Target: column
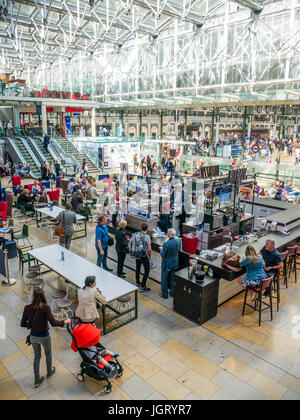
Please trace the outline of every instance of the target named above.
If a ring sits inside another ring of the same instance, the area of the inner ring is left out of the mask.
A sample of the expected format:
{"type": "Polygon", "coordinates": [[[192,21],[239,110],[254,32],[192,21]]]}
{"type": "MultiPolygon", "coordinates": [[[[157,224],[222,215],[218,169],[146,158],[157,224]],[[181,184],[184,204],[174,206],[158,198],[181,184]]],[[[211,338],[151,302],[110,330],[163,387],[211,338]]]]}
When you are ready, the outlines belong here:
{"type": "Polygon", "coordinates": [[[188,115],[188,111],[186,108],[184,111],[184,129],[183,138],[185,142],[187,139],[187,125],[188,115]]]}
{"type": "Polygon", "coordinates": [[[20,123],[20,114],[19,107],[14,107],[13,109],[13,113],[14,127],[16,128],[20,128],[21,124],[20,123]]]}
{"type": "Polygon", "coordinates": [[[123,128],[124,116],[124,112],[122,109],[119,113],[119,128],[118,132],[119,130],[118,136],[121,137],[123,136],[123,128]]]}
{"type": "Polygon", "coordinates": [[[242,159],[244,159],[245,149],[245,137],[246,133],[247,117],[247,107],[246,105],[244,112],[243,122],[242,133],[241,146],[242,144],[242,159]]]}
{"type": "Polygon", "coordinates": [[[44,104],[42,104],[42,127],[43,137],[46,133],[47,135],[47,118],[46,105],[44,104]]]}
{"type": "Polygon", "coordinates": [[[178,121],[179,117],[178,110],[176,110],[175,113],[175,134],[177,141],[178,139],[179,129],[179,125],[178,121]]]}
{"type": "Polygon", "coordinates": [[[280,118],[280,128],[279,139],[279,143],[277,159],[276,171],[276,175],[277,179],[279,177],[280,167],[281,156],[282,142],[284,135],[284,131],[285,113],[285,106],[283,106],[280,118]]]}
{"type": "Polygon", "coordinates": [[[252,123],[252,116],[249,116],[248,119],[248,130],[247,137],[251,139],[251,135],[252,123]]]}
{"type": "Polygon", "coordinates": [[[96,136],[96,110],[94,106],[91,111],[91,121],[92,137],[95,138],[96,136]]]}
{"type": "Polygon", "coordinates": [[[216,110],[216,129],[215,140],[215,144],[218,144],[219,140],[220,124],[220,110],[218,107],[216,110]]]}
{"type": "Polygon", "coordinates": [[[139,112],[139,138],[142,139],[142,121],[143,117],[142,119],[143,115],[141,109],[139,112]]]}
{"type": "Polygon", "coordinates": [[[162,141],[163,137],[163,120],[164,112],[165,111],[161,110],[160,115],[160,138],[162,141]]]}
{"type": "Polygon", "coordinates": [[[209,156],[212,157],[213,153],[214,136],[215,120],[215,108],[213,108],[212,117],[211,131],[210,135],[209,150],[209,156]]]}

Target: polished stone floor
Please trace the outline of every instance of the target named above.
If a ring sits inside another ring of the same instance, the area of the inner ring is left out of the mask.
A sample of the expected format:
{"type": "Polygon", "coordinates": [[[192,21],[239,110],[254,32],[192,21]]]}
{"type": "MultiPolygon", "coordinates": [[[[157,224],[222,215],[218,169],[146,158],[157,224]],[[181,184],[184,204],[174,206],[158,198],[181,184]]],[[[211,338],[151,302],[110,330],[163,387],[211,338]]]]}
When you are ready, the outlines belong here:
{"type": "MultiPolygon", "coordinates": [[[[292,338],[293,318],[300,315],[300,284],[295,284],[293,277],[289,282],[289,289],[282,289],[282,300],[279,314],[275,311],[274,322],[269,322],[269,314],[264,314],[262,327],[258,327],[257,315],[248,309],[245,317],[241,316],[243,296],[239,296],[219,308],[218,316],[200,327],[173,312],[171,299],[165,302],[158,296],[159,285],[149,280],[152,291],[146,294],[139,294],[139,319],[102,338],[102,343],[112,350],[121,354],[120,359],[124,366],[124,376],[113,380],[113,391],[109,396],[104,393],[102,384],[86,378],[83,384],[77,382],[76,375],[79,371],[80,357],[70,349],[70,337],[64,329],[51,329],[54,359],[57,373],[37,389],[33,388],[32,348],[25,346],[26,331],[19,326],[24,305],[30,301],[25,293],[23,280],[18,268],[18,259],[10,260],[11,275],[18,280],[11,288],[0,286],[0,317],[6,321],[6,338],[0,337],[0,399],[20,400],[24,399],[53,400],[59,399],[76,400],[80,399],[117,400],[123,399],[160,400],[170,399],[183,400],[205,399],[218,400],[259,400],[266,399],[300,400],[300,341],[292,338]]],[[[95,225],[89,224],[88,238],[72,241],[71,250],[95,262],[94,235],[95,225]]],[[[49,245],[47,228],[37,229],[34,223],[30,223],[30,239],[34,247],[49,245]]],[[[44,276],[46,295],[51,303],[51,292],[58,282],[57,276],[51,273],[44,276]]],[[[134,280],[134,273],[126,269],[129,282],[134,280]]],[[[43,357],[40,371],[45,375],[45,361],[43,357]]],[[[111,268],[116,269],[116,263],[109,260],[111,268]]]]}

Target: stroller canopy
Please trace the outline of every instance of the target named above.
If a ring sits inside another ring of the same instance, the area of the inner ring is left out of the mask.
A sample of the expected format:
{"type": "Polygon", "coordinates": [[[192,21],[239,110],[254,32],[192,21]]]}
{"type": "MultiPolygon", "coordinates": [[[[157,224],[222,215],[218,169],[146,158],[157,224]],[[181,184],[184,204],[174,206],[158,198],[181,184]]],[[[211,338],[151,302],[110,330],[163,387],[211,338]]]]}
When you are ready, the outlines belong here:
{"type": "Polygon", "coordinates": [[[72,334],[73,339],[72,346],[71,345],[72,350],[76,352],[80,348],[88,348],[94,346],[100,342],[100,333],[102,332],[91,324],[79,324],[75,326],[75,327],[72,334]]]}

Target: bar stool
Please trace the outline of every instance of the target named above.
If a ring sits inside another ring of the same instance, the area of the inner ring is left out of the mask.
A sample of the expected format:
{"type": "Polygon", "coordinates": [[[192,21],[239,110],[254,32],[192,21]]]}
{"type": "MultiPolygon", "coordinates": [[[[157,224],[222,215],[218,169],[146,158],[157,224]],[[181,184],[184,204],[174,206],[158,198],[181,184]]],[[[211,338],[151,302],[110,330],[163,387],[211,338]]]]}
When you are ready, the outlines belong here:
{"type": "Polygon", "coordinates": [[[288,257],[287,266],[288,278],[290,277],[291,273],[294,273],[295,275],[295,283],[297,283],[297,250],[298,246],[297,245],[292,247],[287,247],[288,257]]]}
{"type": "Polygon", "coordinates": [[[270,304],[268,304],[262,300],[263,292],[264,291],[269,288],[272,290],[272,286],[273,276],[266,279],[262,280],[260,286],[256,288],[249,286],[246,287],[242,316],[244,316],[246,306],[247,306],[259,312],[259,326],[261,326],[261,318],[262,312],[268,309],[270,309],[271,317],[271,321],[273,321],[273,316],[272,297],[272,293],[270,293],[270,304]],[[248,294],[249,290],[251,290],[255,292],[258,296],[255,302],[255,306],[250,305],[247,301],[248,294]],[[264,307],[266,308],[262,308],[262,305],[266,306],[264,307]]]}
{"type": "Polygon", "coordinates": [[[128,310],[130,306],[129,303],[131,301],[131,297],[130,295],[126,295],[126,296],[121,297],[117,299],[117,309],[119,312],[121,308],[125,309],[127,306],[128,310]]]}
{"type": "Polygon", "coordinates": [[[61,318],[62,320],[66,319],[70,319],[69,318],[68,314],[70,313],[72,318],[73,314],[73,312],[71,309],[72,303],[73,302],[69,300],[64,298],[62,299],[58,299],[57,302],[57,308],[61,311],[57,313],[54,315],[58,318],[61,318]]]}
{"type": "Polygon", "coordinates": [[[52,299],[53,299],[51,304],[51,308],[54,309],[55,305],[57,306],[57,302],[58,300],[66,298],[67,292],[68,291],[62,290],[54,290],[51,295],[52,299]]]}
{"type": "Polygon", "coordinates": [[[279,308],[281,299],[280,294],[280,269],[278,269],[276,275],[275,275],[272,283],[272,287],[271,292],[272,292],[276,293],[272,295],[272,298],[276,300],[277,302],[277,312],[279,312],[279,308]]]}
{"type": "Polygon", "coordinates": [[[33,296],[33,293],[34,289],[38,287],[43,288],[44,284],[44,283],[43,279],[36,277],[35,278],[31,278],[28,283],[28,285],[30,288],[30,295],[33,296]]]}
{"type": "Polygon", "coordinates": [[[281,253],[281,256],[283,264],[283,278],[284,284],[288,289],[288,282],[287,269],[287,265],[288,251],[281,253]]]}

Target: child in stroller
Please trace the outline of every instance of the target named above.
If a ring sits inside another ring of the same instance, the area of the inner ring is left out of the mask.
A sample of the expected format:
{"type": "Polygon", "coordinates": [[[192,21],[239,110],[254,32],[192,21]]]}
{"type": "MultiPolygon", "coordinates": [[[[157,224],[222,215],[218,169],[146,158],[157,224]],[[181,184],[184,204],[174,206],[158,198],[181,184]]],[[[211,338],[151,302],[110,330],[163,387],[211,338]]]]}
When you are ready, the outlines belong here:
{"type": "Polygon", "coordinates": [[[82,383],[84,380],[84,374],[98,381],[106,381],[107,385],[103,388],[106,393],[111,393],[112,386],[110,379],[116,376],[119,377],[123,375],[123,369],[118,360],[119,354],[107,350],[100,342],[100,335],[101,331],[89,323],[83,323],[80,318],[76,317],[71,319],[71,326],[67,328],[72,337],[73,338],[71,347],[74,352],[79,352],[82,359],[81,368],[81,373],[77,375],[77,379],[82,383]]]}

